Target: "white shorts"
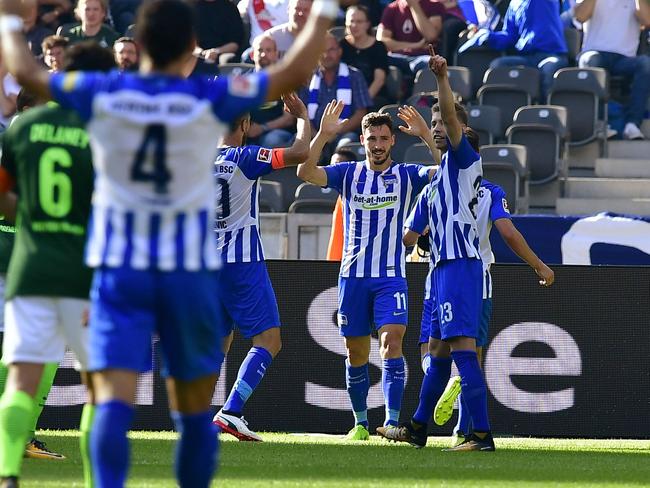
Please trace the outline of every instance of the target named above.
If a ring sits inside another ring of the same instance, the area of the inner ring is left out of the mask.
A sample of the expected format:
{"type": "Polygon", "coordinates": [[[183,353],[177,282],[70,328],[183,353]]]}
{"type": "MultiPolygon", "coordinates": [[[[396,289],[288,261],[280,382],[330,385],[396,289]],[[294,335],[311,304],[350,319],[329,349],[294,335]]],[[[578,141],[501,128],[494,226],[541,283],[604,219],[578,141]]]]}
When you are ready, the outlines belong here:
{"type": "Polygon", "coordinates": [[[5,328],[2,355],[2,361],[7,365],[18,362],[37,363],[42,364],[54,362],[58,363],[62,360],[66,350],[66,345],[72,350],[78,360],[78,369],[85,370],[88,362],[88,338],[87,327],[83,326],[84,315],[89,305],[88,299],[29,296],[18,296],[5,303],[5,328]]]}

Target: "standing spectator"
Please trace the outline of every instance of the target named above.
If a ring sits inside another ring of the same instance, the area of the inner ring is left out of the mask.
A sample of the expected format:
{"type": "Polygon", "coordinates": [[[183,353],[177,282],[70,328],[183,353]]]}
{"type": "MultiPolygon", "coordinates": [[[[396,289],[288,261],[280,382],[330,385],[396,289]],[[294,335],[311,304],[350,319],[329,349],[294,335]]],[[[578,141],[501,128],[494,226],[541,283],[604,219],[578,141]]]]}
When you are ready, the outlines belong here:
{"type": "Polygon", "coordinates": [[[334,140],[339,143],[357,141],[359,137],[361,120],[372,103],[366,83],[360,71],[341,62],[342,50],[337,40],[332,34],[328,33],[325,40],[325,51],[321,56],[318,69],[312,77],[308,88],[304,88],[301,92],[301,98],[307,106],[310,120],[316,132],[319,128],[319,124],[328,103],[332,100],[338,100],[344,103],[341,119],[346,119],[338,128],[338,138],[334,140]]]}
{"type": "Polygon", "coordinates": [[[57,72],[62,70],[62,67],[65,51],[69,43],[68,39],[62,36],[52,35],[45,38],[42,43],[43,60],[45,64],[49,69],[50,72],[57,72]]]}
{"type": "Polygon", "coordinates": [[[289,16],[287,0],[241,0],[238,4],[239,11],[242,18],[247,19],[250,26],[250,44],[252,45],[255,38],[272,28],[285,23],[289,20],[289,16]]]}
{"type": "Polygon", "coordinates": [[[121,37],[114,44],[113,49],[115,61],[120,71],[137,71],[139,66],[139,54],[137,46],[133,38],[127,37],[121,37]]]}
{"type": "Polygon", "coordinates": [[[466,19],[460,7],[457,0],[431,0],[442,4],[445,8],[446,12],[443,18],[442,29],[439,45],[437,51],[444,57],[448,59],[452,59],[458,43],[459,36],[467,27],[466,19]]]}
{"type": "Polygon", "coordinates": [[[497,32],[484,29],[479,30],[461,49],[465,49],[473,45],[480,46],[486,44],[491,48],[500,51],[512,48],[516,49],[519,54],[515,56],[506,56],[496,59],[491,63],[491,67],[524,65],[538,68],[541,73],[541,94],[544,99],[552,83],[554,73],[559,69],[568,66],[567,50],[564,34],[564,29],[560,15],[560,7],[558,1],[544,0],[511,0],[506,12],[502,30],[497,32]]]}
{"type": "Polygon", "coordinates": [[[372,34],[372,27],[369,16],[369,10],[363,5],[356,5],[348,8],[346,12],[345,24],[346,28],[346,36],[340,42],[342,50],[342,61],[358,69],[363,75],[368,87],[368,91],[377,109],[388,103],[388,95],[385,88],[385,82],[388,71],[388,58],[386,48],[382,42],[377,40],[372,34]]]}
{"type": "Polygon", "coordinates": [[[636,56],[639,45],[640,27],[650,25],[650,0],[578,0],[574,10],[575,19],[583,23],[584,36],[582,50],[579,60],[580,67],[603,67],[613,75],[622,75],[631,80],[630,98],[625,107],[625,126],[623,132],[623,138],[630,140],[645,138],[639,127],[642,122],[650,90],[650,56],[636,56]]]}
{"type": "Polygon", "coordinates": [[[275,40],[280,60],[294,42],[296,38],[304,27],[311,10],[313,0],[289,0],[288,9],[289,20],[285,23],[271,28],[267,33],[275,40]]]}
{"type": "MultiPolygon", "coordinates": [[[[296,118],[284,109],[284,103],[280,100],[272,100],[251,111],[251,124],[247,134],[250,139],[250,143],[270,148],[285,147],[290,144],[294,134],[291,130],[296,122],[296,118]]],[[[253,41],[253,54],[256,71],[260,71],[278,62],[278,53],[275,42],[268,34],[262,34],[253,41]]]]}
{"type": "Polygon", "coordinates": [[[443,18],[447,12],[443,4],[429,0],[396,0],[385,7],[377,32],[377,39],[385,44],[394,65],[400,68],[403,72],[415,74],[420,69],[426,68],[429,59],[427,45],[431,44],[437,47],[442,29],[443,18]]]}
{"type": "Polygon", "coordinates": [[[202,49],[201,55],[207,62],[224,62],[228,59],[220,59],[221,55],[229,55],[222,58],[230,58],[239,51],[244,38],[244,30],[243,23],[236,6],[229,0],[198,0],[195,4],[195,28],[197,35],[197,43],[202,49]]]}
{"type": "Polygon", "coordinates": [[[27,8],[23,19],[24,23],[23,30],[26,39],[30,47],[31,52],[37,57],[42,54],[42,49],[41,45],[44,39],[54,33],[52,30],[42,25],[38,16],[38,9],[36,4],[32,4],[27,8]]]}
{"type": "Polygon", "coordinates": [[[104,23],[106,17],[108,4],[106,0],[79,0],[75,12],[76,16],[80,19],[80,23],[77,24],[64,30],[63,26],[57,30],[57,34],[69,38],[71,45],[82,41],[91,40],[99,43],[102,47],[111,48],[117,39],[120,37],[114,30],[104,23]]]}

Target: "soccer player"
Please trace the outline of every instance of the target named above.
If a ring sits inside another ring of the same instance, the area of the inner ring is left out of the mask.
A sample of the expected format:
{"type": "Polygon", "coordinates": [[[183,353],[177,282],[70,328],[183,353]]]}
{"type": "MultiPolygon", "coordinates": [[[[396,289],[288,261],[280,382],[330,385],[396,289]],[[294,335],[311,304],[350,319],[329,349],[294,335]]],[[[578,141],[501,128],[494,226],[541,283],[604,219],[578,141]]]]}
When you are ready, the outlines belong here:
{"type": "Polygon", "coordinates": [[[265,72],[235,77],[183,79],[195,45],[192,7],[181,0],[159,0],[143,3],[138,13],[135,38],[142,50],[139,73],[88,73],[50,74],[40,68],[30,53],[22,32],[22,0],[0,0],[0,30],[3,59],[19,83],[78,112],[87,123],[96,175],[86,261],[95,270],[91,292],[90,341],[90,368],[97,404],[90,440],[94,482],[99,487],[124,486],[129,464],[129,447],[126,434],[133,419],[137,373],[151,369],[151,338],[154,331],[159,334],[172,418],[180,435],[176,451],[176,478],[182,487],[208,487],[216,465],[217,440],[210,407],[215,381],[222,362],[221,340],[223,332],[217,304],[218,286],[216,270],[221,266],[213,227],[216,186],[212,172],[218,141],[230,121],[251,108],[298,87],[315,68],[324,34],[339,10],[336,0],[316,0],[304,31],[282,61],[265,72]]]}
{"type": "Polygon", "coordinates": [[[495,449],[491,434],[487,412],[487,391],[476,353],[483,279],[476,219],[477,193],[482,175],[480,156],[468,140],[466,129],[458,118],[447,73],[447,62],[430,48],[430,67],[436,76],[439,89],[439,102],[433,108],[432,121],[434,141],[438,149],[445,152],[435,177],[420,197],[414,211],[413,220],[419,220],[421,214],[427,212],[433,266],[432,286],[435,306],[432,310],[438,321],[432,321],[431,335],[434,346],[434,354],[425,372],[418,408],[410,421],[395,427],[391,426],[377,429],[379,433],[389,439],[409,442],[418,447],[424,447],[427,439],[427,423],[432,414],[435,401],[439,398],[450,376],[452,359],[459,369],[462,387],[474,425],[474,431],[467,441],[451,449],[490,451],[495,449]]]}
{"type": "Polygon", "coordinates": [[[220,207],[217,213],[216,230],[218,238],[218,249],[225,266],[219,276],[221,300],[228,334],[226,352],[232,340],[234,326],[246,337],[252,340],[253,345],[239,369],[236,381],[223,407],[212,420],[221,430],[245,441],[262,441],[261,437],[249,429],[242,415],[244,405],[261,380],[281,347],[280,322],[277,304],[265,264],[259,227],[259,214],[258,201],[260,177],[275,170],[305,162],[309,154],[310,130],[308,113],[304,103],[292,92],[284,97],[285,111],[297,118],[297,131],[295,141],[291,147],[284,149],[273,149],[250,145],[244,145],[250,125],[250,116],[246,114],[235,120],[230,132],[222,141],[220,153],[215,163],[216,178],[220,189],[220,207]]]}
{"type": "MultiPolygon", "coordinates": [[[[7,485],[17,484],[25,443],[56,372],[56,365],[63,359],[66,344],[72,349],[83,373],[88,366],[87,331],[84,324],[92,273],[83,263],[83,256],[94,176],[89,141],[81,120],[75,112],[56,105],[48,105],[33,109],[19,116],[4,135],[0,179],[4,214],[13,210],[4,205],[9,199],[7,193],[15,188],[19,195],[17,213],[18,228],[7,274],[5,311],[6,325],[3,348],[3,362],[10,367],[5,391],[0,401],[0,475],[7,485]]],[[[79,44],[66,55],[67,70],[83,68],[107,71],[115,66],[112,54],[99,46],[79,44]]],[[[84,409],[84,417],[88,416],[89,407],[84,409]]]]}
{"type": "MultiPolygon", "coordinates": [[[[25,457],[39,459],[62,460],[66,457],[47,448],[46,444],[35,437],[35,432],[38,420],[44,407],[58,367],[58,363],[48,363],[44,367],[42,376],[35,397],[35,407],[28,436],[29,440],[25,449],[25,457]]],[[[3,216],[0,220],[0,349],[3,343],[4,329],[4,294],[6,279],[6,275],[13,246],[15,233],[15,225],[3,216]]],[[[40,103],[31,93],[21,90],[18,95],[16,103],[17,107],[17,115],[12,119],[12,123],[20,113],[40,103]]],[[[0,363],[0,396],[4,391],[8,370],[4,363],[0,363]]]]}
{"type": "MultiPolygon", "coordinates": [[[[497,229],[500,235],[513,251],[533,269],[539,278],[539,283],[544,286],[551,286],[554,281],[554,273],[532,250],[525,239],[512,223],[505,192],[500,186],[483,179],[478,192],[478,202],[477,223],[480,240],[480,250],[484,274],[481,319],[478,337],[476,343],[479,365],[482,361],[482,351],[488,340],[488,330],[492,309],[492,280],[490,272],[490,265],[495,261],[490,242],[490,235],[493,225],[497,229]]],[[[460,377],[454,376],[449,381],[434,410],[434,421],[439,425],[444,425],[450,418],[453,412],[453,405],[460,392],[460,377]]],[[[472,429],[471,417],[468,413],[467,403],[460,394],[458,419],[452,442],[452,446],[458,445],[466,438],[470,436],[472,429]]],[[[423,335],[429,331],[422,330],[421,341],[423,335]]]]}
{"type": "Polygon", "coordinates": [[[347,348],[346,371],[346,382],[355,418],[355,425],[348,434],[348,440],[365,440],[369,439],[367,412],[367,398],[369,387],[368,363],[371,331],[376,328],[380,341],[380,353],[383,360],[382,381],[386,412],[384,425],[398,425],[405,380],[405,369],[402,351],[402,341],[408,320],[407,287],[405,276],[405,250],[400,237],[405,217],[415,197],[428,182],[433,171],[421,165],[399,163],[392,160],[390,152],[395,140],[392,130],[392,122],[389,114],[369,113],[362,120],[362,135],[360,139],[366,151],[366,161],[344,162],[321,168],[316,163],[325,144],[341,128],[339,118],[344,104],[340,102],[327,104],[318,134],[312,143],[309,159],[298,168],[298,177],[315,185],[333,188],[340,193],[344,206],[344,250],[339,279],[339,297],[338,324],[347,348]]]}

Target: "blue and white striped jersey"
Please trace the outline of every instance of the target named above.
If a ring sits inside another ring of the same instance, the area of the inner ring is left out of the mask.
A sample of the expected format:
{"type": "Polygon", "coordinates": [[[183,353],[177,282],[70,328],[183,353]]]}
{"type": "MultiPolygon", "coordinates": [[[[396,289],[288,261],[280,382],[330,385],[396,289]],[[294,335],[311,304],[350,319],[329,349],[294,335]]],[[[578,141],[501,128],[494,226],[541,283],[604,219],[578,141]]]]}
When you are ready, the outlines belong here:
{"type": "Polygon", "coordinates": [[[477,227],[480,240],[480,251],[484,272],[483,295],[484,299],[492,297],[492,282],[490,272],[490,265],[495,261],[490,242],[490,235],[493,223],[499,219],[506,218],[510,219],[510,214],[505,193],[501,187],[486,180],[482,180],[478,193],[477,227]]]}
{"type": "Polygon", "coordinates": [[[264,257],[258,219],[259,211],[259,178],[275,169],[283,168],[283,149],[269,149],[258,146],[222,147],[215,163],[215,173],[219,193],[216,226],[219,253],[223,262],[230,263],[241,263],[263,261],[264,257]]]}
{"type": "MultiPolygon", "coordinates": [[[[449,149],[444,155],[439,168],[429,186],[428,192],[429,224],[432,240],[431,257],[435,266],[439,261],[465,258],[473,258],[480,259],[479,240],[476,225],[476,207],[478,203],[477,191],[481,181],[482,169],[480,156],[473,149],[464,134],[457,149],[449,149]]],[[[414,211],[421,207],[418,203],[414,211]]],[[[451,141],[447,146],[451,148],[451,141]]]]}
{"type": "Polygon", "coordinates": [[[405,249],[402,243],[402,230],[405,218],[417,194],[425,187],[429,180],[428,173],[430,168],[415,164],[394,163],[384,171],[380,172],[369,169],[367,161],[340,163],[325,167],[328,179],[327,186],[340,192],[344,206],[344,244],[340,275],[344,277],[405,277],[405,249]]]}
{"type": "Polygon", "coordinates": [[[145,76],[115,71],[107,74],[72,72],[52,75],[50,83],[51,96],[62,106],[76,110],[87,122],[96,173],[92,215],[85,260],[89,266],[126,267],[135,269],[188,270],[217,269],[220,265],[215,234],[211,232],[215,219],[216,184],[213,174],[213,164],[219,139],[228,129],[228,123],[243,112],[261,103],[266,95],[267,77],[263,72],[239,77],[211,79],[196,77],[188,79],[162,75],[145,76]]]}

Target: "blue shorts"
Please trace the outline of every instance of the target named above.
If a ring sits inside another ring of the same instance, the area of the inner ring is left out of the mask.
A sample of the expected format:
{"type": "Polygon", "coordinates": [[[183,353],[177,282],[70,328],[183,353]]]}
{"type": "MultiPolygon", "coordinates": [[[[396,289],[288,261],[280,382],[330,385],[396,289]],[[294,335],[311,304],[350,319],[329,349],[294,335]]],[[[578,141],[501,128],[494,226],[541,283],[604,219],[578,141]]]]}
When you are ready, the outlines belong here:
{"type": "Polygon", "coordinates": [[[224,356],[222,351],[223,325],[218,306],[218,272],[212,271],[191,272],[182,270],[167,272],[152,270],[144,270],[101,268],[95,271],[92,285],[89,333],[89,370],[122,369],[144,372],[152,369],[152,334],[157,333],[160,340],[163,375],[188,381],[219,372],[224,356]]]}
{"type": "Polygon", "coordinates": [[[339,299],[338,322],[340,335],[347,337],[358,337],[370,335],[373,329],[378,329],[388,324],[408,325],[408,293],[406,279],[401,277],[381,278],[371,278],[339,277],[339,299]]]}
{"type": "Polygon", "coordinates": [[[219,276],[219,289],[225,324],[225,333],[228,334],[236,327],[243,336],[249,339],[271,328],[280,326],[280,321],[277,303],[265,262],[261,261],[248,263],[233,263],[225,264],[219,276]]]}
{"type": "Polygon", "coordinates": [[[479,333],[476,342],[476,347],[483,347],[487,345],[488,341],[488,336],[489,324],[491,319],[492,309],[492,298],[487,298],[482,300],[482,304],[481,319],[479,329],[479,333]]]}
{"type": "Polygon", "coordinates": [[[433,281],[433,291],[436,301],[436,310],[439,324],[432,323],[431,337],[446,340],[450,338],[463,336],[478,339],[482,305],[483,271],[482,264],[479,259],[463,258],[438,262],[434,270],[433,281]]]}

